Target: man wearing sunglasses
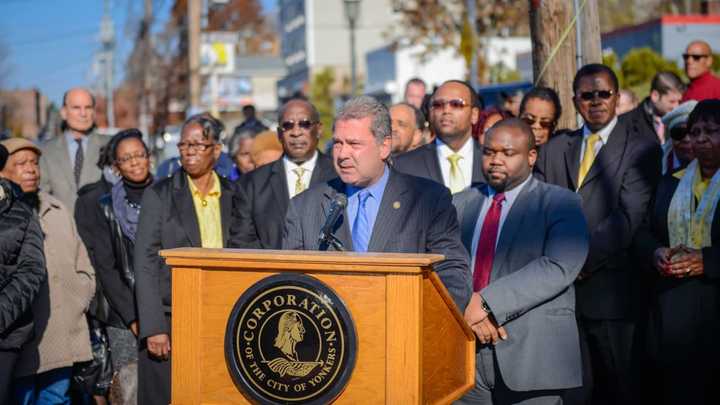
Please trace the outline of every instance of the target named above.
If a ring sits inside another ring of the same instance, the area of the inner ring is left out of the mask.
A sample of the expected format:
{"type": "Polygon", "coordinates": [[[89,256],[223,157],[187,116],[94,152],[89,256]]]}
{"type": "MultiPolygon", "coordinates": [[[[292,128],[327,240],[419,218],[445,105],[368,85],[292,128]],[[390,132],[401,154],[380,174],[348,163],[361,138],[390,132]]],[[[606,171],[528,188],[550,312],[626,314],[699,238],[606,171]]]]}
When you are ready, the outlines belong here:
{"type": "Polygon", "coordinates": [[[433,94],[430,101],[429,121],[436,136],[436,141],[396,157],[394,167],[402,172],[430,179],[446,186],[453,193],[459,192],[476,182],[483,181],[481,148],[478,142],[472,138],[472,127],[477,122],[483,102],[473,88],[466,81],[450,80],[442,84],[433,94]]]}
{"type": "Polygon", "coordinates": [[[590,233],[590,247],[588,257],[576,283],[576,311],[583,349],[584,385],[582,391],[574,390],[573,395],[581,396],[584,404],[592,394],[593,400],[617,404],[633,403],[635,382],[631,362],[636,318],[644,302],[639,271],[632,265],[631,242],[646,212],[660,174],[661,150],[657,142],[639,134],[623,115],[619,120],[615,114],[618,97],[618,81],[613,71],[605,65],[591,64],[583,67],[577,72],[573,84],[575,106],[585,122],[581,129],[554,137],[541,149],[536,168],[536,176],[541,180],[567,188],[579,194],[590,233]]]}
{"type": "Polygon", "coordinates": [[[709,44],[704,41],[697,40],[691,42],[686,49],[683,57],[686,75],[690,79],[690,83],[682,101],[693,100],[701,101],[707,99],[716,99],[720,98],[720,79],[711,73],[713,58],[712,50],[709,44]]]}
{"type": "Polygon", "coordinates": [[[679,77],[670,71],[657,73],[652,80],[650,94],[639,106],[627,113],[628,117],[637,128],[642,135],[646,135],[655,141],[662,145],[666,143],[670,135],[666,127],[663,123],[662,118],[680,104],[680,101],[685,90],[685,86],[679,77]]]}
{"type": "Polygon", "coordinates": [[[247,195],[246,206],[240,208],[248,213],[252,221],[250,226],[263,249],[281,249],[284,219],[290,199],[314,184],[325,182],[336,176],[331,159],[317,150],[318,143],[322,127],[317,109],[308,101],[294,98],[281,107],[279,114],[278,136],[283,149],[283,154],[281,158],[258,168],[242,177],[240,183],[247,195]]]}

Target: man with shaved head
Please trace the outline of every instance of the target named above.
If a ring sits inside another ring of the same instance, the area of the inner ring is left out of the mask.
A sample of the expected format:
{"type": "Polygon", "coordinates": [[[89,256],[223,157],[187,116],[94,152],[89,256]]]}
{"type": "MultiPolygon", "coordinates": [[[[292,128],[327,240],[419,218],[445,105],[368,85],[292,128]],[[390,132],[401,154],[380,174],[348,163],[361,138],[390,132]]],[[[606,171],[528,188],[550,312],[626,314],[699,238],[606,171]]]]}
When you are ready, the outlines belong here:
{"type": "Polygon", "coordinates": [[[711,47],[707,42],[699,40],[690,42],[683,57],[686,75],[690,79],[690,83],[686,92],[683,97],[682,102],[689,100],[694,100],[701,101],[707,99],[716,99],[720,98],[720,79],[712,74],[711,71],[713,60],[711,47]]]}
{"type": "Polygon", "coordinates": [[[100,177],[101,171],[95,164],[98,160],[101,146],[106,142],[101,135],[94,133],[95,125],[95,99],[88,90],[81,88],[74,88],[67,91],[63,97],[63,105],[61,111],[63,133],[47,141],[41,146],[40,169],[43,174],[41,181],[40,189],[58,198],[73,213],[78,189],[86,184],[94,182],[100,177]]]}

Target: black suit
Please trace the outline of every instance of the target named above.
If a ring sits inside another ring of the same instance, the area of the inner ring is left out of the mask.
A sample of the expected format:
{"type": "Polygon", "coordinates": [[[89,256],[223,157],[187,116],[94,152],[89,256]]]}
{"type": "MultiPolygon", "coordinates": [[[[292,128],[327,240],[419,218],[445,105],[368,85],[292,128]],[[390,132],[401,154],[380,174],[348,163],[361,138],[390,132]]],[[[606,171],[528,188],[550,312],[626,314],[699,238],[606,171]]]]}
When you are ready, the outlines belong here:
{"type": "MultiPolygon", "coordinates": [[[[651,264],[651,275],[654,279],[654,292],[649,313],[648,332],[649,363],[644,370],[658,370],[658,378],[652,379],[647,391],[648,395],[657,394],[654,403],[720,403],[719,391],[714,385],[714,377],[720,373],[720,353],[718,343],[720,334],[720,211],[716,211],[712,224],[711,232],[712,246],[702,249],[704,275],[685,279],[661,277],[651,264]]],[[[668,214],[671,201],[680,181],[669,174],[661,180],[646,221],[639,231],[636,240],[637,251],[644,263],[652,263],[655,250],[662,247],[669,247],[668,214]]]]}
{"type": "MultiPolygon", "coordinates": [[[[645,136],[640,135],[621,117],[594,161],[582,185],[577,192],[582,197],[582,206],[591,235],[589,254],[582,271],[585,279],[576,283],[577,305],[581,334],[591,353],[585,352],[585,365],[590,366],[588,355],[592,357],[592,369],[600,383],[608,383],[608,390],[614,390],[614,402],[629,402],[632,389],[629,373],[632,354],[630,350],[633,341],[635,320],[643,310],[645,302],[638,272],[631,260],[631,244],[647,210],[660,174],[660,161],[661,151],[659,145],[645,136]]],[[[536,176],[541,180],[573,190],[577,190],[577,181],[584,139],[581,129],[554,137],[542,148],[536,166],[536,176]]],[[[585,374],[589,379],[589,368],[585,374]]]]}
{"type": "Polygon", "coordinates": [[[648,97],[634,109],[622,115],[623,119],[631,126],[632,130],[660,144],[660,140],[657,134],[655,127],[654,119],[652,113],[652,107],[650,98],[648,97]]]}
{"type": "MultiPolygon", "coordinates": [[[[445,255],[445,260],[434,264],[434,268],[462,312],[469,300],[471,283],[466,251],[461,242],[456,212],[452,205],[448,190],[428,180],[400,173],[391,169],[389,177],[369,240],[367,252],[437,253],[445,255]]],[[[333,200],[338,193],[346,193],[344,183],[338,178],[317,185],[291,200],[286,219],[283,240],[283,249],[319,250],[318,237],[333,200]]],[[[352,250],[352,240],[347,211],[340,216],[333,232],[347,250],[352,250]]]]}
{"type": "MultiPolygon", "coordinates": [[[[185,171],[179,170],[170,177],[162,180],[145,190],[143,196],[134,252],[134,265],[136,276],[136,295],[139,323],[139,337],[141,341],[139,357],[138,374],[139,379],[138,402],[143,404],[170,403],[170,361],[160,362],[150,358],[144,339],[157,334],[170,334],[171,286],[171,274],[170,269],[159,255],[159,250],[183,247],[201,247],[201,237],[193,200],[185,171]]],[[[220,206],[224,247],[258,247],[251,242],[232,245],[228,243],[230,228],[239,229],[248,224],[247,219],[239,208],[244,197],[242,190],[238,190],[227,180],[219,176],[221,189],[220,206]]],[[[245,235],[250,233],[237,231],[245,235]]]]}
{"type": "MultiPolygon", "coordinates": [[[[442,173],[439,161],[436,142],[433,141],[416,149],[406,153],[401,154],[393,158],[393,167],[398,171],[420,177],[430,179],[440,184],[444,184],[442,173]]],[[[471,184],[485,181],[482,169],[482,147],[476,140],[472,138],[468,141],[473,142],[473,163],[471,184]]]]}
{"type": "MultiPolygon", "coordinates": [[[[246,204],[240,209],[249,214],[250,226],[254,233],[254,237],[258,239],[262,248],[267,249],[281,249],[284,220],[290,198],[288,189],[286,172],[282,157],[274,162],[260,167],[242,177],[240,183],[247,195],[246,204]]],[[[336,177],[332,161],[328,156],[318,152],[316,163],[312,173],[309,186],[324,182],[336,177]]],[[[235,234],[230,236],[234,241],[235,234]]]]}

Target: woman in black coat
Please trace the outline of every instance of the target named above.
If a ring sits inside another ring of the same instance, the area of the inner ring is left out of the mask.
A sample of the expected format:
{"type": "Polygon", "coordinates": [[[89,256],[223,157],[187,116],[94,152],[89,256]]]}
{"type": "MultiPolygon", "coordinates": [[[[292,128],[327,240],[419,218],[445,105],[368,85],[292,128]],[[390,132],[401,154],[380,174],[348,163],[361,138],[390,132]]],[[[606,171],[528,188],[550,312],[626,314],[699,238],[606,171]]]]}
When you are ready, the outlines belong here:
{"type": "Polygon", "coordinates": [[[671,404],[698,403],[720,403],[720,398],[716,380],[720,367],[720,234],[720,167],[720,100],[707,100],[699,103],[689,115],[687,129],[696,157],[685,170],[664,176],[659,185],[645,225],[639,231],[636,239],[641,257],[651,263],[655,275],[654,296],[651,304],[648,330],[649,356],[651,363],[643,369],[647,372],[657,369],[658,375],[653,381],[651,391],[657,393],[656,401],[671,404]]]}
{"type": "MultiPolygon", "coordinates": [[[[46,278],[45,260],[43,250],[43,237],[40,225],[30,206],[19,200],[20,194],[19,188],[13,183],[3,178],[0,178],[0,403],[6,403],[13,375],[13,370],[23,345],[32,337],[33,329],[32,314],[30,310],[31,304],[46,278]]],[[[7,149],[0,144],[0,177],[8,156],[7,149]]]]}

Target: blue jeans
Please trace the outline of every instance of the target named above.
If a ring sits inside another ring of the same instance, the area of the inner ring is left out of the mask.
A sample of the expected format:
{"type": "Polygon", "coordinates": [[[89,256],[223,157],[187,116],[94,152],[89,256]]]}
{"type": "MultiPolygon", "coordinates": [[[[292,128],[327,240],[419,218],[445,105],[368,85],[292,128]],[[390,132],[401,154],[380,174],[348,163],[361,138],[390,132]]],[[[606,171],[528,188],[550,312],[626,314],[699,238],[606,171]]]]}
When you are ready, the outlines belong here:
{"type": "Polygon", "coordinates": [[[30,376],[22,377],[15,380],[14,399],[16,404],[29,405],[43,405],[70,404],[69,390],[72,373],[72,367],[65,367],[52,370],[39,374],[30,376]]]}

